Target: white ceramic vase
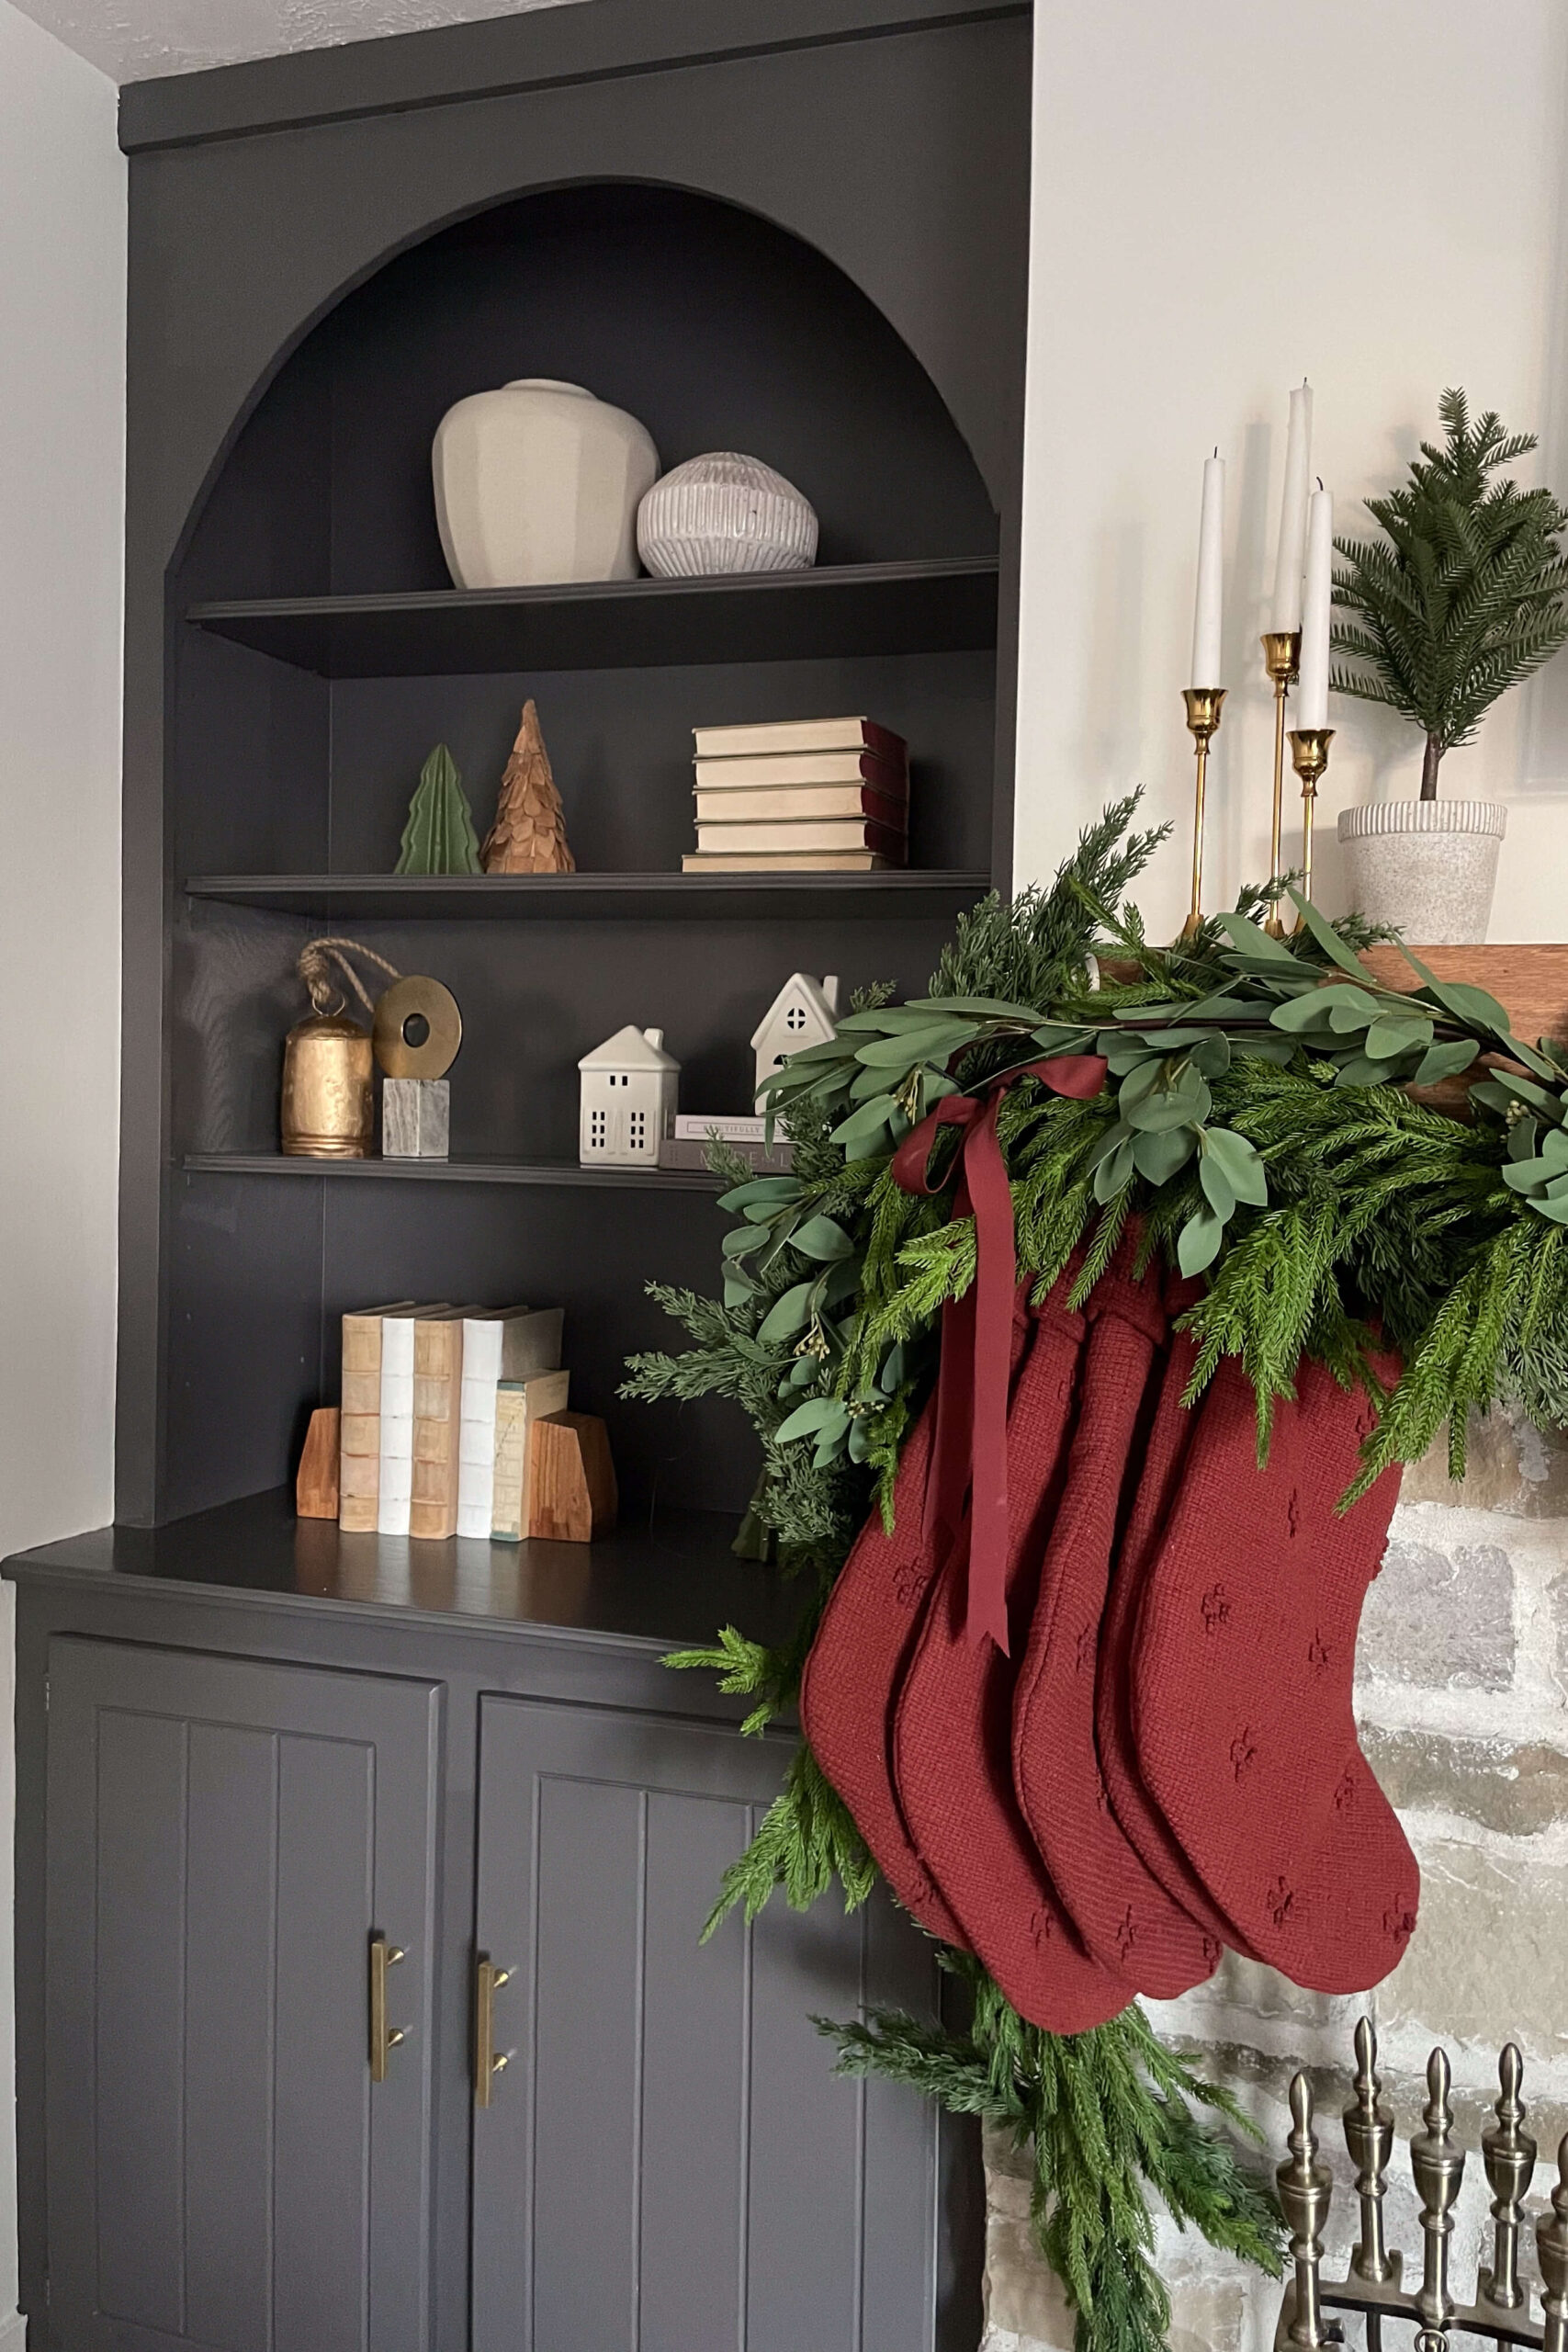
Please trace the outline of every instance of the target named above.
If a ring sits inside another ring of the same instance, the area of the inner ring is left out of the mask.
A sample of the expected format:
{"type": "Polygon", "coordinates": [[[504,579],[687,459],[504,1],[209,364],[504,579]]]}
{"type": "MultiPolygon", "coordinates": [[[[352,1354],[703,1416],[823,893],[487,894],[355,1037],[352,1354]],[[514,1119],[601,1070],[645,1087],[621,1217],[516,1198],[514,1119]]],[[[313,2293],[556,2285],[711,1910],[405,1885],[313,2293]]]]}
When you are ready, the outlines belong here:
{"type": "Polygon", "coordinates": [[[634,529],[639,502],[660,472],[653,439],[637,420],[575,384],[526,378],[459,401],[442,419],[432,447],[434,496],[443,550],[454,582],[459,588],[479,589],[631,579],[638,572],[634,529]]]}
{"type": "Polygon", "coordinates": [[[1370,804],[1341,810],[1337,820],[1338,838],[1344,850],[1349,908],[1372,921],[1395,924],[1413,944],[1467,944],[1485,942],[1507,812],[1502,805],[1472,801],[1415,799],[1370,804]]]}
{"type": "Polygon", "coordinates": [[[684,462],[658,481],[643,498],[637,514],[637,547],[648,571],[662,577],[682,577],[800,570],[814,564],[818,538],[818,518],[808,501],[784,478],[758,460],[737,452],[713,452],[684,462]]]}

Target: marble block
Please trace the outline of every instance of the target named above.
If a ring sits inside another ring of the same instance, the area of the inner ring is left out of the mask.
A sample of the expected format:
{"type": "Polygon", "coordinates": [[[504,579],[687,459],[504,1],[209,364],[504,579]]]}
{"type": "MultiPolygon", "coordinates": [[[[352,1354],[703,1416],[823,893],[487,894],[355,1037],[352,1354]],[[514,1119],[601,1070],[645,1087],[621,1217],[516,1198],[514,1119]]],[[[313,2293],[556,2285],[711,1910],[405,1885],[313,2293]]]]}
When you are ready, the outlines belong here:
{"type": "Polygon", "coordinates": [[[384,1081],[382,1106],[382,1157],[446,1159],[449,1153],[449,1080],[388,1079],[384,1081]]]}

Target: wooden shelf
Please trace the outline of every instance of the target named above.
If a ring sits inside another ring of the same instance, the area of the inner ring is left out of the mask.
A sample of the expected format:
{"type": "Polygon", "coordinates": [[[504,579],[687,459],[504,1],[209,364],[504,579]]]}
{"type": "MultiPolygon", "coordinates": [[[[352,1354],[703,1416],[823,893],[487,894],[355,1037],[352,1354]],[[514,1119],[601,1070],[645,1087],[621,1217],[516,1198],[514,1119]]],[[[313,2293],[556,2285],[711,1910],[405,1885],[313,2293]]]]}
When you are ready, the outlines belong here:
{"type": "Polygon", "coordinates": [[[706,1172],[626,1167],[586,1168],[566,1160],[513,1161],[481,1158],[446,1160],[385,1159],[334,1159],[284,1156],[279,1153],[187,1153],[182,1164],[186,1172],[387,1182],[413,1181],[456,1183],[674,1191],[712,1197],[724,1189],[724,1181],[706,1172]]]}
{"type": "Polygon", "coordinates": [[[483,592],[455,591],[195,603],[186,616],[196,627],[330,679],[669,666],[989,650],[997,645],[998,560],[962,558],[690,580],[645,580],[483,592]]]}
{"type": "Polygon", "coordinates": [[[872,916],[950,915],[965,910],[992,888],[989,876],[978,871],[905,870],[871,874],[738,874],[722,876],[621,873],[491,876],[423,876],[304,875],[193,876],[184,886],[190,898],[278,912],[400,921],[420,916],[450,920],[663,920],[672,918],[806,920],[817,913],[857,921],[872,916]]]}

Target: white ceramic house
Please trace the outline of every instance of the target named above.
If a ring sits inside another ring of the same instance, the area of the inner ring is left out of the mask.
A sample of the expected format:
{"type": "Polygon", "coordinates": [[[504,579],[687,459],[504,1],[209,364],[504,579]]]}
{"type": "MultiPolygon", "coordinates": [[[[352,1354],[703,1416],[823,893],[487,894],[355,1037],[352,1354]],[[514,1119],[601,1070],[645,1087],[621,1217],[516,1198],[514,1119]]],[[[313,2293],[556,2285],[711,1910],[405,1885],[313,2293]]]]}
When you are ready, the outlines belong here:
{"type": "Polygon", "coordinates": [[[580,1162],[583,1165],[657,1166],[660,1143],[673,1131],[681,1064],[664,1049],[662,1029],[640,1030],[629,1023],[581,1059],[580,1162]]]}
{"type": "Polygon", "coordinates": [[[756,1083],[758,1088],[794,1053],[827,1040],[834,1035],[840,998],[838,976],[828,975],[819,982],[805,973],[794,973],[777,995],[750,1041],[755,1056],[756,1083]]]}

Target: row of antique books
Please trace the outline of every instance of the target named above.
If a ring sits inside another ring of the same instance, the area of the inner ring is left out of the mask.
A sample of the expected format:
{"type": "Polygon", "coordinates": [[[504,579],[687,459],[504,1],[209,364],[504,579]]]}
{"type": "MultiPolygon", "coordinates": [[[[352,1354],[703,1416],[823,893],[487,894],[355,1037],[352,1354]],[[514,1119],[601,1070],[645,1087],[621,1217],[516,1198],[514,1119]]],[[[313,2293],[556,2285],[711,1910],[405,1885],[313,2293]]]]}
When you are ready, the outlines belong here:
{"type": "Polygon", "coordinates": [[[866,872],[908,864],[908,747],[903,739],[865,716],[694,729],[697,852],[682,858],[684,872],[803,871],[866,872]]]}
{"type": "Polygon", "coordinates": [[[342,1325],[342,1400],[339,1521],[341,1529],[441,1540],[456,1535],[518,1542],[529,1525],[529,1433],[537,1419],[567,1410],[570,1375],[561,1366],[563,1309],[514,1306],[494,1309],[403,1300],[344,1315],[342,1325]]]}

